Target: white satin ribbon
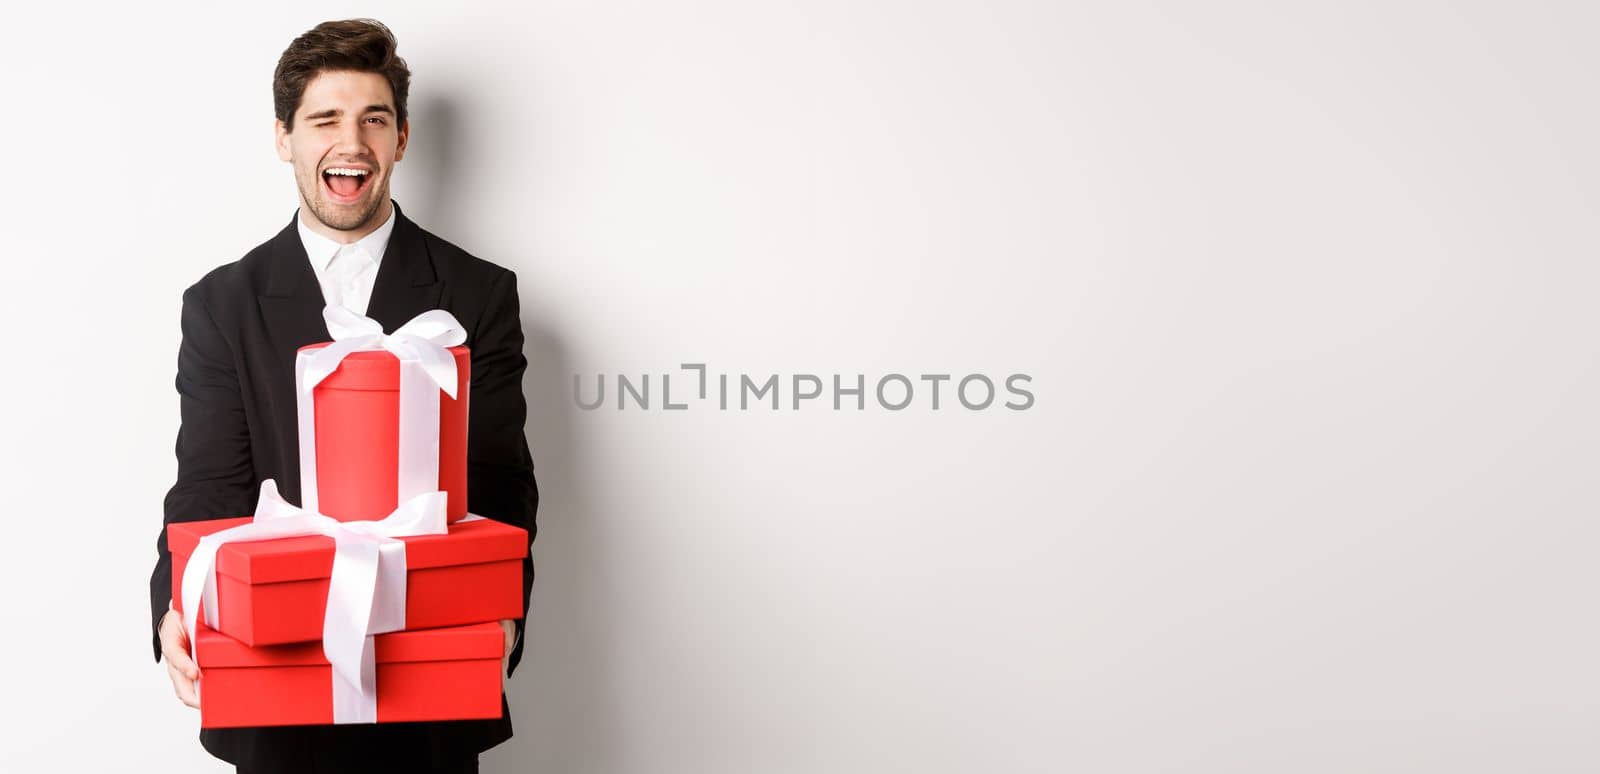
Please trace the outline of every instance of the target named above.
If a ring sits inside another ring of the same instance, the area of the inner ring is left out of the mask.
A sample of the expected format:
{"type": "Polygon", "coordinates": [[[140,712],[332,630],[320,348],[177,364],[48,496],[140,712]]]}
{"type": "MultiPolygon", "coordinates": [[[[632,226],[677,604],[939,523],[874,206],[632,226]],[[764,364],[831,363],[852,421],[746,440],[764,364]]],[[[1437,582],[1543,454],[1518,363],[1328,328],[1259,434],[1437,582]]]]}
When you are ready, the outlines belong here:
{"type": "Polygon", "coordinates": [[[217,626],[215,556],[222,544],[319,534],[335,539],[335,550],[323,627],[323,651],[333,671],[333,723],[376,723],[376,685],[373,635],[405,629],[406,571],[405,543],[395,538],[413,535],[446,534],[446,492],[436,491],[412,497],[383,520],[345,522],[288,504],[280,496],[273,480],[263,481],[253,522],[203,536],[188,560],[182,580],[182,602],[185,627],[193,642],[197,615],[202,608],[210,625],[217,626]]]}
{"type": "Polygon", "coordinates": [[[334,342],[327,347],[298,353],[295,368],[302,506],[313,513],[319,511],[316,456],[315,415],[312,391],[320,382],[335,371],[346,356],[354,352],[387,350],[400,360],[397,502],[438,490],[439,462],[439,390],[456,399],[457,373],[455,359],[447,348],[466,342],[466,331],[447,310],[428,310],[409,321],[392,334],[384,335],[380,323],[335,304],[324,307],[324,319],[334,342]]]}

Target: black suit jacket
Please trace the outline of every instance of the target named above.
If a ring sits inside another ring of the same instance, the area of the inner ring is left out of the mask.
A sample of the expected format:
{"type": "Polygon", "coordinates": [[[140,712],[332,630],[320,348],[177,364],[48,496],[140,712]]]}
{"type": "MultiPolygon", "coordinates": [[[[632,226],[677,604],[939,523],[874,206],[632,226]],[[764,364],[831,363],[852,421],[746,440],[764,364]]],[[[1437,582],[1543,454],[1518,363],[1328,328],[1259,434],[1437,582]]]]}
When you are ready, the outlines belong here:
{"type": "MultiPolygon", "coordinates": [[[[177,438],[178,479],[165,498],[165,523],[251,515],[263,479],[274,478],[285,500],[301,502],[293,363],[298,347],[331,339],[322,318],[323,296],[293,220],[281,232],[239,260],[212,271],[183,294],[177,378],[182,423],[177,438]]],[[[448,309],[467,330],[471,357],[470,406],[468,436],[468,505],[470,512],[525,528],[533,538],[538,495],[530,452],[524,436],[526,409],[521,384],[526,365],[515,275],[426,232],[400,213],[396,204],[395,224],[375,281],[367,314],[391,332],[419,313],[436,308],[448,309]]],[[[411,763],[460,759],[511,737],[509,710],[499,720],[201,730],[202,745],[215,756],[243,766],[295,766],[308,749],[377,752],[411,763]]],[[[163,525],[151,584],[152,621],[157,627],[171,600],[171,559],[163,525]]],[[[523,600],[526,613],[534,573],[531,557],[524,562],[523,600]]],[[[510,668],[521,658],[524,622],[519,619],[510,668]]]]}

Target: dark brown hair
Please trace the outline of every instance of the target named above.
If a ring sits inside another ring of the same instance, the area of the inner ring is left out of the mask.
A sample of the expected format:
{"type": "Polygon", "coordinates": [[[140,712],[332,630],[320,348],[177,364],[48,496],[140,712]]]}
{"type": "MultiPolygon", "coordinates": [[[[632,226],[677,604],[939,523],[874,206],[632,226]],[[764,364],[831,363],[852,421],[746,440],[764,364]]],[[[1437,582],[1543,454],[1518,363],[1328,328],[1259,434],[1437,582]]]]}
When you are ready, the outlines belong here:
{"type": "Polygon", "coordinates": [[[274,72],[273,89],[276,117],[292,132],[293,116],[300,104],[306,87],[321,71],[352,71],[377,73],[388,81],[394,96],[397,126],[403,125],[407,117],[407,97],[410,73],[405,61],[396,54],[397,42],[391,31],[380,22],[369,18],[324,22],[296,38],[282,54],[274,72]]]}

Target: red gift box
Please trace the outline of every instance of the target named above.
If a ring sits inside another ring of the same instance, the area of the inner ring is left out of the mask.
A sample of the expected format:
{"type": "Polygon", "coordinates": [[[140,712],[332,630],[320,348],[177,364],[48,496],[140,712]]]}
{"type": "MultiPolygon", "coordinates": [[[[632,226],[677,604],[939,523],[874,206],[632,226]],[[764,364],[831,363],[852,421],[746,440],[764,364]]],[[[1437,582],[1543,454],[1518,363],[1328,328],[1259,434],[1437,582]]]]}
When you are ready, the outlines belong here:
{"type": "MultiPolygon", "coordinates": [[[[399,471],[400,360],[389,351],[360,351],[347,354],[336,369],[311,390],[315,416],[315,450],[318,512],[341,521],[383,519],[399,505],[398,479],[399,471]]],[[[447,519],[453,522],[467,515],[467,440],[470,369],[470,354],[467,346],[448,347],[455,360],[457,376],[456,399],[440,390],[438,490],[448,493],[447,519]]],[[[313,351],[329,345],[325,343],[301,347],[301,352],[313,351]]]]}
{"type": "MultiPolygon", "coordinates": [[[[502,660],[504,652],[504,631],[496,622],[465,626],[397,632],[375,636],[377,722],[430,721],[501,718],[502,660]]],[[[196,661],[201,671],[201,726],[207,728],[319,724],[333,723],[333,672],[318,643],[252,647],[202,625],[194,637],[196,661]]]]}
{"type": "MultiPolygon", "coordinates": [[[[526,530],[485,518],[451,523],[447,534],[403,537],[407,557],[406,628],[417,629],[522,618],[522,560],[529,548],[526,530]]],[[[206,622],[232,638],[253,646],[320,640],[335,548],[333,538],[317,535],[225,544],[219,548],[215,561],[218,622],[206,622]]],[[[245,517],[168,524],[168,543],[173,556],[172,597],[175,607],[182,608],[182,579],[190,556],[202,536],[251,521],[245,517]]]]}

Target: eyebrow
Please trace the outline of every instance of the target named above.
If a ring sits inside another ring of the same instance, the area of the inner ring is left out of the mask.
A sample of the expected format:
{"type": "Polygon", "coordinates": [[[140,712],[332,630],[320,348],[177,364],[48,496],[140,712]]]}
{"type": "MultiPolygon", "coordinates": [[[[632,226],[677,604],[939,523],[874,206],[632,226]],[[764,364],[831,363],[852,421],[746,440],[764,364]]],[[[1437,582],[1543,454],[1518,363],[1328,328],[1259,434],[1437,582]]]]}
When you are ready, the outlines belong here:
{"type": "MultiPolygon", "coordinates": [[[[329,109],[305,115],[301,120],[310,121],[336,117],[342,115],[343,111],[339,109],[329,109]]],[[[394,110],[387,104],[378,103],[366,106],[363,112],[364,114],[379,113],[394,115],[394,110]]]]}

